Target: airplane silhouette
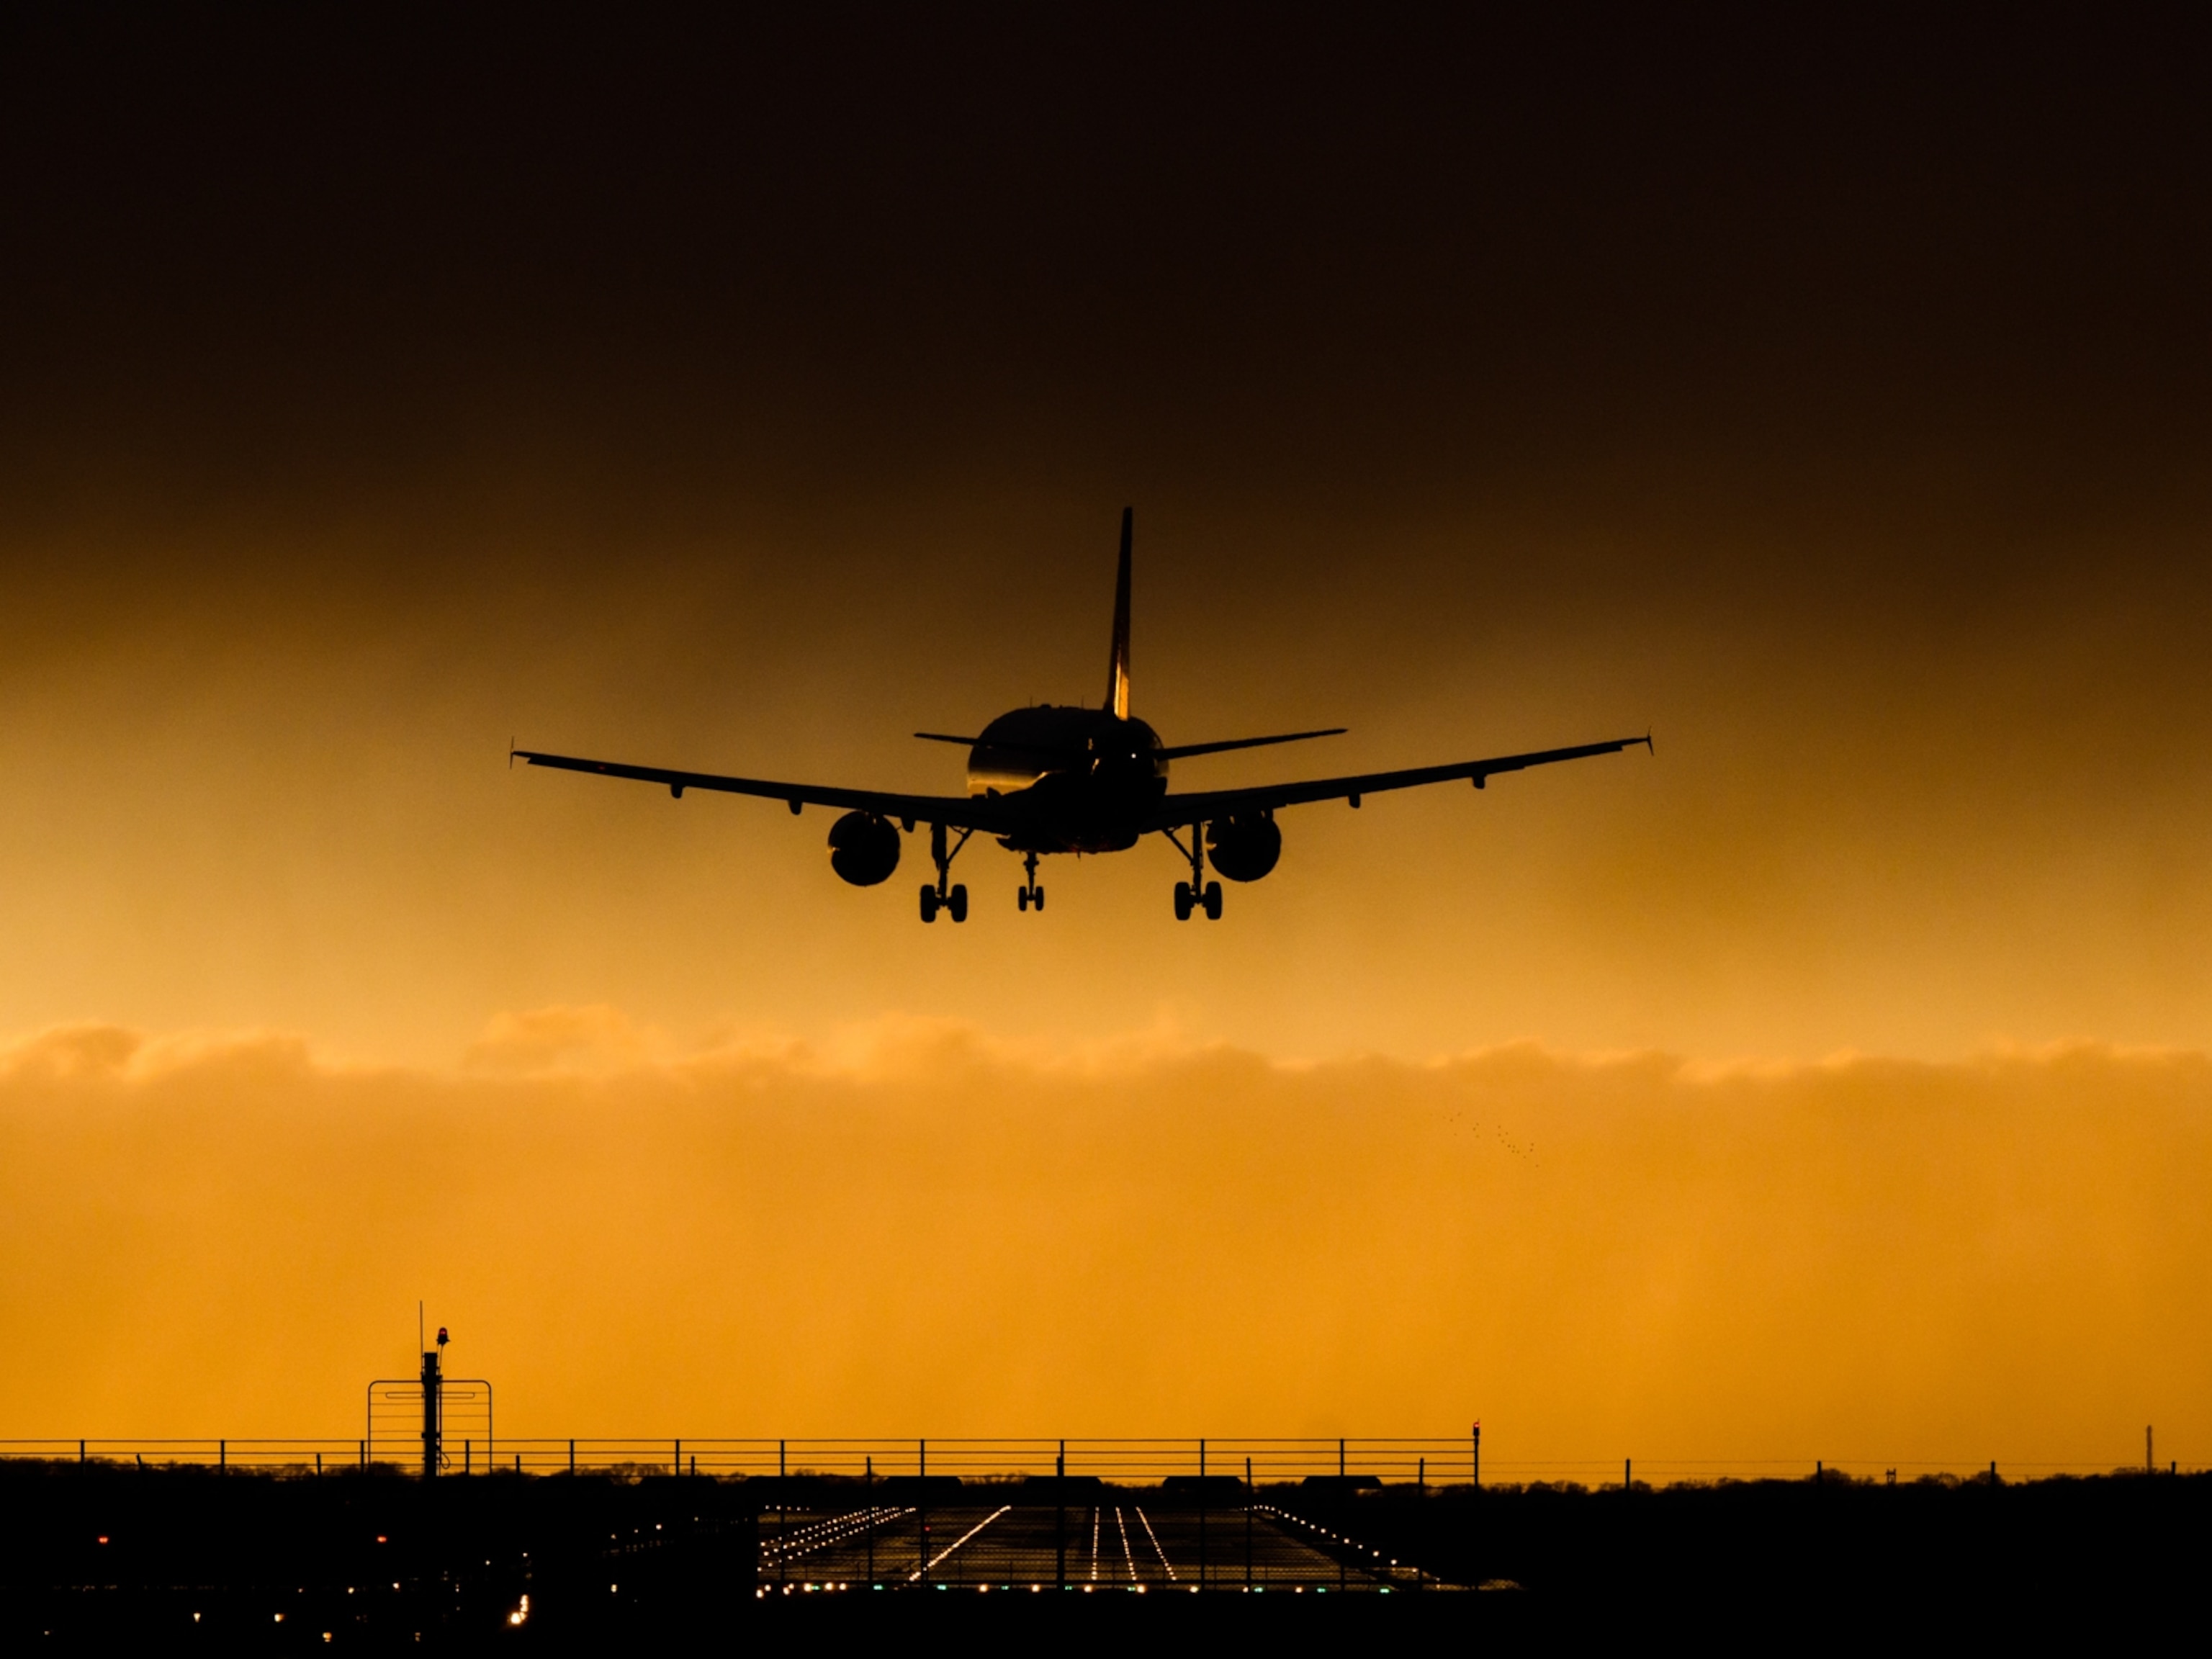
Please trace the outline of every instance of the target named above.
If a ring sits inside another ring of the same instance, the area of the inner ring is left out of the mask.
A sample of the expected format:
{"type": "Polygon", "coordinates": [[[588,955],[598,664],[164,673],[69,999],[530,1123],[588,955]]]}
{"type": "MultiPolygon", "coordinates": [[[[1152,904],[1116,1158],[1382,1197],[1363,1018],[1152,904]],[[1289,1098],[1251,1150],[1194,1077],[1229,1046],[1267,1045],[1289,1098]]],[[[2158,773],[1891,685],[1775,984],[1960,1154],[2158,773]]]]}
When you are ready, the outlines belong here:
{"type": "Polygon", "coordinates": [[[807,805],[847,809],[829,832],[831,867],[845,882],[866,887],[888,880],[901,861],[902,833],[928,823],[936,879],[920,889],[920,918],[932,923],[941,911],[962,923],[969,912],[966,886],[949,883],[951,861],[979,830],[1024,857],[1025,880],[1017,896],[1021,911],[1043,908],[1045,891],[1036,878],[1041,855],[1127,851],[1149,833],[1163,834],[1189,864],[1190,878],[1174,885],[1175,915],[1186,921],[1196,909],[1218,921],[1224,907],[1219,881],[1205,881],[1206,862],[1232,882],[1258,881],[1276,867],[1282,843],[1273,813],[1292,805],[1343,799],[1357,809],[1367,793],[1465,779],[1481,789],[1489,775],[1651,744],[1650,736],[1382,773],[1182,794],[1167,792],[1172,760],[1342,734],[1343,727],[1171,746],[1129,711],[1132,510],[1122,514],[1108,699],[1102,708],[1041,706],[1014,710],[993,720],[975,738],[919,732],[916,738],[969,746],[966,797],[920,795],[750,779],[512,750],[509,761],[662,784],[678,799],[687,789],[714,790],[784,800],[795,816],[807,805]]]}

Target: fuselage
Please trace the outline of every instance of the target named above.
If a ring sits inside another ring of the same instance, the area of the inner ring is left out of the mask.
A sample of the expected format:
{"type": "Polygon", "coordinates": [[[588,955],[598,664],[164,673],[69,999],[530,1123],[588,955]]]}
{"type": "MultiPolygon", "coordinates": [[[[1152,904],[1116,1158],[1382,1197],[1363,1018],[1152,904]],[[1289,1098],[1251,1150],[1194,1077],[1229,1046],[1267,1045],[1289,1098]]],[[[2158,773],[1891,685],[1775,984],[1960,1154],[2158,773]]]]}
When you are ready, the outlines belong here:
{"type": "Polygon", "coordinates": [[[1135,845],[1142,817],[1166,793],[1170,768],[1157,733],[1142,720],[1117,717],[1109,710],[1042,705],[1009,712],[989,722],[969,753],[969,794],[1005,800],[1020,809],[1024,822],[1001,844],[1020,853],[1097,853],[1122,850],[1135,845]]]}

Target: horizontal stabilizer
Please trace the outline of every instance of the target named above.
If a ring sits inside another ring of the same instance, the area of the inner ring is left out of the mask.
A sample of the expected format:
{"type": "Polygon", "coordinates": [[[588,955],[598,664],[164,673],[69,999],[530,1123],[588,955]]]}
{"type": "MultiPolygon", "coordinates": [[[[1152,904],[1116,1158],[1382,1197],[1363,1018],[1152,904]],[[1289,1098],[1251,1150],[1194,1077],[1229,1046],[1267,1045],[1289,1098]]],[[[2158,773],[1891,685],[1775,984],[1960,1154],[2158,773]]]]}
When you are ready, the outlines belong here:
{"type": "Polygon", "coordinates": [[[1170,760],[1224,751],[1276,744],[1323,737],[1343,734],[1348,728],[1328,729],[1221,741],[1165,748],[1159,751],[1159,758],[1170,760]]]}

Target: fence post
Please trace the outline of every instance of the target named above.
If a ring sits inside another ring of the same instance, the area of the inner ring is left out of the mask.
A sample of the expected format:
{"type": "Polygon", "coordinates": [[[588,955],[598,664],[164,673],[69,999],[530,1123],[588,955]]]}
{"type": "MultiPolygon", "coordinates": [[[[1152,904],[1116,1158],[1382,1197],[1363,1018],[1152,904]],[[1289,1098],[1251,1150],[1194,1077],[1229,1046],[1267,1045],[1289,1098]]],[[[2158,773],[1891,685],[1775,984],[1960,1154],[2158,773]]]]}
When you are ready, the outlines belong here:
{"type": "Polygon", "coordinates": [[[872,1589],[876,1577],[874,1554],[874,1535],[877,1521],[873,1496],[872,1455],[869,1455],[866,1458],[864,1484],[866,1508],[866,1535],[867,1580],[872,1589]]]}
{"type": "Polygon", "coordinates": [[[1207,1563],[1206,1486],[1206,1442],[1202,1437],[1199,1441],[1200,1511],[1199,1548],[1199,1579],[1201,1590],[1206,1584],[1207,1563]]]}
{"type": "Polygon", "coordinates": [[[1056,1590],[1066,1590],[1065,1487],[1066,1461],[1065,1442],[1063,1438],[1059,1444],[1055,1464],[1055,1539],[1056,1590]]]}
{"type": "Polygon", "coordinates": [[[917,1521],[920,1569],[918,1576],[922,1588],[929,1588],[929,1577],[926,1438],[918,1439],[918,1470],[917,1521]]]}
{"type": "Polygon", "coordinates": [[[79,1442],[79,1462],[81,1468],[87,1463],[87,1442],[82,1437],[79,1442]]]}
{"type": "MultiPolygon", "coordinates": [[[[1344,1483],[1346,1474],[1346,1440],[1339,1437],[1339,1486],[1336,1495],[1338,1510],[1336,1518],[1341,1522],[1346,1490],[1344,1483]]],[[[1339,1587],[1340,1593],[1346,1589],[1347,1582],[1347,1569],[1343,1538],[1337,1538],[1337,1553],[1339,1565],[1339,1587]]]]}
{"type": "Polygon", "coordinates": [[[1480,1484],[1480,1425],[1478,1419],[1473,1425],[1471,1444],[1471,1485],[1479,1489],[1480,1484]]]}
{"type": "Polygon", "coordinates": [[[1244,1527],[1245,1556],[1245,1583],[1248,1592],[1253,1584],[1253,1508],[1255,1498],[1252,1459],[1248,1455],[1245,1459],[1244,1527]]]}
{"type": "Polygon", "coordinates": [[[572,1477],[576,1472],[575,1442],[572,1437],[568,1442],[568,1473],[572,1477]]]}
{"type": "Polygon", "coordinates": [[[368,1463],[367,1454],[367,1440],[364,1438],[358,1443],[358,1461],[360,1468],[365,1472],[368,1463]]]}
{"type": "Polygon", "coordinates": [[[219,1440],[219,1471],[227,1472],[227,1439],[219,1440]]]}
{"type": "Polygon", "coordinates": [[[682,1443],[680,1437],[676,1437],[673,1442],[674,1455],[672,1473],[678,1476],[684,1473],[683,1465],[682,1443]]]}
{"type": "Polygon", "coordinates": [[[788,1525],[787,1442],[779,1438],[779,1475],[778,1485],[779,1517],[778,1547],[779,1553],[779,1583],[787,1587],[788,1577],[788,1525]]]}

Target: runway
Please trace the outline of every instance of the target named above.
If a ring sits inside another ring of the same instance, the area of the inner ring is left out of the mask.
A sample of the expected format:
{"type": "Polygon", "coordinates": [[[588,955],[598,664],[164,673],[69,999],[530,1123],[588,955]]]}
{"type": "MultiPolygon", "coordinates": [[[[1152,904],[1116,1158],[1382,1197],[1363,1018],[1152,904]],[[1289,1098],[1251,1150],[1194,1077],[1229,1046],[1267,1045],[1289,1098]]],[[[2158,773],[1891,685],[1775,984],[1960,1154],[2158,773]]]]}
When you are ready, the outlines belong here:
{"type": "Polygon", "coordinates": [[[1421,1587],[1414,1570],[1292,1512],[1267,1505],[1205,1510],[1160,1504],[1153,1494],[1133,1491],[1062,1509],[1032,1503],[995,1504],[969,1501],[928,1510],[887,1506],[762,1518],[761,1580],[765,1594],[865,1587],[1066,1589],[1075,1593],[1172,1594],[1205,1590],[1316,1593],[1413,1589],[1421,1587]]]}

